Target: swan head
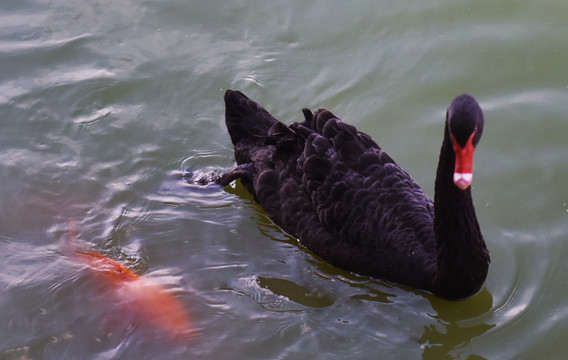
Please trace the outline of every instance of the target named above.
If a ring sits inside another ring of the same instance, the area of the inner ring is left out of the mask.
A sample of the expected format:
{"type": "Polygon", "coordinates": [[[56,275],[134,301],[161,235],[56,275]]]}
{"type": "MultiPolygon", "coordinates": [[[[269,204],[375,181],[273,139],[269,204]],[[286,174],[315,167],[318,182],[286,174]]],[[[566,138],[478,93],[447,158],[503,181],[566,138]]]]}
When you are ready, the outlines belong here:
{"type": "Polygon", "coordinates": [[[475,99],[470,95],[466,94],[462,94],[453,99],[447,110],[446,119],[455,155],[455,164],[453,178],[454,184],[462,190],[466,190],[471,184],[473,179],[473,157],[475,149],[481,137],[484,124],[484,117],[481,108],[475,99]]]}

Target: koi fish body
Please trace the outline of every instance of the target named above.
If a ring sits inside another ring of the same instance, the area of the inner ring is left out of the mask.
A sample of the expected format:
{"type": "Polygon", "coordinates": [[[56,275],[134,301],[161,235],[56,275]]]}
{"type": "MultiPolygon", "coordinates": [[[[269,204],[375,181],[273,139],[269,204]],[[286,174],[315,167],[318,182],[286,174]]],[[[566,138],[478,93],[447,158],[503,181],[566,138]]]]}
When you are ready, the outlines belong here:
{"type": "MultiPolygon", "coordinates": [[[[137,274],[120,262],[105,256],[93,250],[83,251],[74,250],[75,257],[87,265],[97,277],[112,287],[121,298],[125,298],[131,305],[132,310],[141,316],[144,321],[164,331],[171,337],[179,340],[188,338],[192,331],[191,324],[186,310],[177,298],[161,285],[149,278],[137,274]]],[[[74,241],[74,229],[71,229],[71,241],[74,241]]]]}

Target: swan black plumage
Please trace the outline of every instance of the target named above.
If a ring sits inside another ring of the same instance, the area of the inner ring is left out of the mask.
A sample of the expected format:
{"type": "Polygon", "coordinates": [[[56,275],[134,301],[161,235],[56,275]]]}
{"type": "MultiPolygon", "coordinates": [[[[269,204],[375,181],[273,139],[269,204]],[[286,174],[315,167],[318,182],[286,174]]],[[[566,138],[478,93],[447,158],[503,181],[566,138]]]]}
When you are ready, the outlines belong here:
{"type": "Polygon", "coordinates": [[[445,298],[460,299],[473,295],[481,288],[487,275],[490,258],[478,224],[471,196],[473,152],[482,134],[484,119],[481,108],[472,96],[465,94],[456,97],[447,109],[444,135],[436,177],[434,202],[425,194],[408,173],[401,168],[366,134],[343,122],[326,109],[319,109],[314,114],[303,108],[305,121],[287,126],[277,120],[258,104],[238,91],[229,90],[225,92],[226,125],[233,144],[237,166],[215,180],[223,187],[238,178],[277,225],[299,239],[301,243],[324,259],[343,269],[424,290],[445,298]]]}

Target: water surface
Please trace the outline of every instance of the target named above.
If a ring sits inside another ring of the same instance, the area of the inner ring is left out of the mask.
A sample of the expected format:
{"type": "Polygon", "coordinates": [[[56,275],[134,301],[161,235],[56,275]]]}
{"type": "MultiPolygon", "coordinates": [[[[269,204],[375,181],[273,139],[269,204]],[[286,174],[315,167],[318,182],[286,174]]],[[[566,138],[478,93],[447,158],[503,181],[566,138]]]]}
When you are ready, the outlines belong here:
{"type": "Polygon", "coordinates": [[[568,5],[559,1],[419,1],[401,2],[379,1],[133,1],[7,0],[0,5],[0,251],[1,359],[317,359],[563,359],[568,352],[565,336],[568,331],[568,191],[567,123],[568,5]],[[222,95],[227,88],[240,89],[287,123],[301,119],[301,107],[325,107],[372,136],[431,196],[446,107],[453,96],[466,91],[477,97],[486,115],[486,128],[476,154],[473,193],[478,215],[492,259],[487,282],[479,294],[462,302],[450,302],[416,291],[343,271],[326,264],[276,227],[238,182],[225,189],[188,184],[187,175],[219,173],[233,166],[232,147],[224,126],[222,95]],[[70,256],[66,246],[71,218],[77,223],[79,244],[130,265],[136,272],[165,285],[188,310],[196,332],[189,342],[176,342],[143,323],[70,256]]]}

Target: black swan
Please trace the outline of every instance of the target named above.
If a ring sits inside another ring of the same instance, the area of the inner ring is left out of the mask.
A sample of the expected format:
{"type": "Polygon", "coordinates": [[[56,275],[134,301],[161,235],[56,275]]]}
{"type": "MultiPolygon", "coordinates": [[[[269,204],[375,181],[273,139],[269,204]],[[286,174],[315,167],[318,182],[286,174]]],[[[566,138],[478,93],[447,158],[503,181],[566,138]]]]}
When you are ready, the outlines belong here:
{"type": "Polygon", "coordinates": [[[478,224],[471,196],[473,153],[483,131],[484,119],[481,108],[472,96],[464,94],[454,98],[446,112],[446,122],[436,178],[434,202],[425,194],[408,173],[401,168],[366,134],[343,122],[325,108],[314,112],[303,108],[304,121],[287,126],[270,115],[266,110],[239,91],[228,90],[225,94],[226,124],[233,144],[237,166],[214,181],[223,186],[238,178],[277,225],[300,240],[302,244],[327,261],[343,269],[424,290],[448,299],[462,299],[477,293],[486,279],[490,258],[478,224]]]}

